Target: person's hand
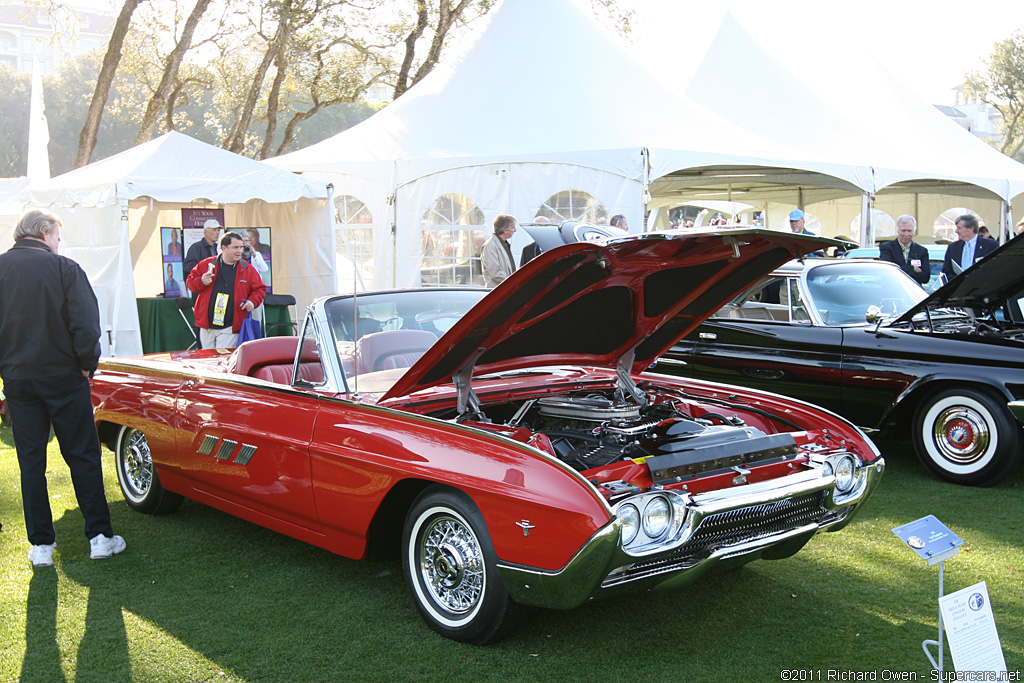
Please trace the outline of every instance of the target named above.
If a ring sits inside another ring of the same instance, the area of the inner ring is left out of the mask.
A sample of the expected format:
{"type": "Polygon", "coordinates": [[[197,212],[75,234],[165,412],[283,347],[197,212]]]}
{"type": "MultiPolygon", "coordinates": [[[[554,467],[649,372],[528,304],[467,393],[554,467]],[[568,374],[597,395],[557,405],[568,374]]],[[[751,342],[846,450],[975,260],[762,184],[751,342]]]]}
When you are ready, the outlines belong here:
{"type": "Polygon", "coordinates": [[[242,305],[242,309],[246,311],[246,312],[250,312],[254,310],[255,306],[252,301],[246,300],[242,305]]]}
{"type": "Polygon", "coordinates": [[[211,262],[208,267],[208,271],[202,275],[201,279],[204,285],[210,285],[212,282],[214,277],[213,273],[214,273],[215,264],[211,262]]]}
{"type": "Polygon", "coordinates": [[[86,378],[89,379],[90,377],[90,372],[87,370],[81,370],[82,375],[86,378]]]}

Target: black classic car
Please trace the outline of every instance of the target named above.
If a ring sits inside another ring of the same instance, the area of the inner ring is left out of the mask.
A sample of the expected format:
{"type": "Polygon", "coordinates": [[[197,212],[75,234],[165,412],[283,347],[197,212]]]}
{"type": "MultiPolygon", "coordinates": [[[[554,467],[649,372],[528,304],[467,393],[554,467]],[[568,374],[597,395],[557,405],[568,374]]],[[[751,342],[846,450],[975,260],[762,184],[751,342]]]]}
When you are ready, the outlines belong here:
{"type": "Polygon", "coordinates": [[[937,478],[961,484],[985,486],[996,484],[1020,464],[1022,457],[1021,427],[1013,412],[1024,413],[1016,402],[1024,397],[1024,322],[1020,300],[1024,295],[1024,240],[1019,236],[930,295],[895,265],[874,261],[811,259],[791,262],[753,284],[664,355],[654,370],[772,391],[827,407],[868,430],[891,428],[897,437],[911,435],[920,462],[937,478]]]}

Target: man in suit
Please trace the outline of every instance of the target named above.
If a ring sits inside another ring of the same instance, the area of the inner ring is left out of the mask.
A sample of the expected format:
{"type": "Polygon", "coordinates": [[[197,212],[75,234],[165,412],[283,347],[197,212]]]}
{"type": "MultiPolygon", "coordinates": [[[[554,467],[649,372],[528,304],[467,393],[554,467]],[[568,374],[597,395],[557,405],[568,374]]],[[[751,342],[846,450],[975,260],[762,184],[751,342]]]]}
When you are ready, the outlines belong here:
{"type": "Polygon", "coordinates": [[[999,246],[995,240],[978,236],[979,223],[976,217],[969,214],[959,216],[955,223],[958,240],[948,246],[945,257],[942,271],[948,281],[955,276],[992,252],[999,246]]]}
{"type": "Polygon", "coordinates": [[[888,261],[896,264],[919,283],[923,285],[928,283],[930,276],[930,266],[927,249],[913,241],[916,230],[916,219],[909,215],[902,215],[897,219],[896,226],[897,239],[883,243],[880,247],[880,260],[888,261]]]}

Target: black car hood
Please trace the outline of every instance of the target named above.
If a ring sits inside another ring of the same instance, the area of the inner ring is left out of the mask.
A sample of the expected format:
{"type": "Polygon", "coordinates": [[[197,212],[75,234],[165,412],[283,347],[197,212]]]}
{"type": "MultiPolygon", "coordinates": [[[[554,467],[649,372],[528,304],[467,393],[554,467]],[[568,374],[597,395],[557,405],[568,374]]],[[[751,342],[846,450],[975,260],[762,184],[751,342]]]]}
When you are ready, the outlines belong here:
{"type": "Polygon", "coordinates": [[[537,244],[541,251],[548,251],[558,246],[579,242],[591,242],[614,237],[620,237],[628,235],[627,231],[607,225],[597,225],[580,221],[567,221],[560,223],[538,223],[520,224],[519,227],[525,230],[537,244]]]}
{"type": "Polygon", "coordinates": [[[944,285],[893,322],[893,324],[909,322],[916,315],[926,310],[946,307],[969,308],[988,311],[999,308],[1011,297],[1024,290],[1024,235],[1018,235],[944,285]]]}
{"type": "Polygon", "coordinates": [[[476,374],[564,364],[604,367],[632,373],[642,372],[672,345],[749,285],[786,261],[835,242],[829,239],[761,229],[719,230],[653,233],[616,238],[601,242],[574,242],[545,251],[503,281],[454,325],[400,379],[383,398],[393,398],[476,374]]]}

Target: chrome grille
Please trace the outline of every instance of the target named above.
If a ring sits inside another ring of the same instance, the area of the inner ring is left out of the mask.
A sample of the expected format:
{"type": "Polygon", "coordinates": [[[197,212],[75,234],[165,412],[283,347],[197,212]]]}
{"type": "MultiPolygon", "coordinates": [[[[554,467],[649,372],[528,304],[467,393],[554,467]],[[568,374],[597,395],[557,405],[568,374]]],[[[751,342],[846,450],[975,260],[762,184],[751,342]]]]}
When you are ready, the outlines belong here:
{"type": "Polygon", "coordinates": [[[647,560],[641,560],[606,578],[602,585],[607,586],[684,568],[695,564],[711,555],[717,549],[764,538],[783,533],[809,524],[820,523],[828,511],[822,507],[824,492],[819,491],[775,502],[766,503],[710,515],[702,519],[686,543],[667,554],[647,560]]]}

